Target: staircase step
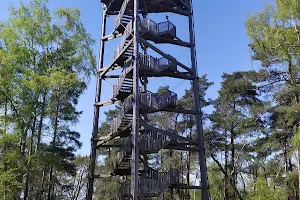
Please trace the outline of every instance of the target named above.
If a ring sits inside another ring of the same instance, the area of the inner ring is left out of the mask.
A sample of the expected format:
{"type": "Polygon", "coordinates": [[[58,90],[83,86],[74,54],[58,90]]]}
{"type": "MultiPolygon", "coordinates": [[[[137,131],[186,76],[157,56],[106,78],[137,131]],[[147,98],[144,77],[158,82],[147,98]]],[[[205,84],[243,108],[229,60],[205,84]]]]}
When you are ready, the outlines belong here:
{"type": "Polygon", "coordinates": [[[130,86],[134,83],[130,82],[124,82],[123,85],[128,86],[130,86]]]}
{"type": "Polygon", "coordinates": [[[133,81],[133,79],[125,78],[127,79],[123,79],[123,82],[130,83],[134,82],[133,81]]]}

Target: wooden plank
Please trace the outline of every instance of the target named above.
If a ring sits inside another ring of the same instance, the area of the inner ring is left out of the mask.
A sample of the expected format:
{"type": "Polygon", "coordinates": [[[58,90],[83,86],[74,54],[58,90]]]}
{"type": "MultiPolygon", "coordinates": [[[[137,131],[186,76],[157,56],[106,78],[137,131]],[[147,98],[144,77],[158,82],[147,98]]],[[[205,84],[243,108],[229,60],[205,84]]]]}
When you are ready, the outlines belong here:
{"type": "Polygon", "coordinates": [[[178,146],[174,145],[168,145],[164,148],[167,149],[179,150],[186,151],[195,152],[199,152],[200,150],[199,148],[193,147],[178,146]]]}
{"type": "Polygon", "coordinates": [[[170,188],[175,189],[183,189],[196,190],[203,189],[207,189],[207,186],[206,188],[201,186],[195,186],[181,185],[173,185],[171,186],[170,187],[170,188]]]}
{"type": "Polygon", "coordinates": [[[111,99],[106,101],[100,102],[93,104],[96,106],[103,107],[101,106],[106,106],[114,104],[121,102],[120,101],[114,98],[111,99]]]}
{"type": "Polygon", "coordinates": [[[190,114],[195,115],[200,113],[199,111],[191,110],[184,109],[180,108],[165,108],[161,111],[171,112],[180,113],[186,114],[190,114]]]}
{"type": "Polygon", "coordinates": [[[122,36],[122,34],[118,34],[114,32],[101,38],[101,40],[106,41],[108,41],[122,36]]]}

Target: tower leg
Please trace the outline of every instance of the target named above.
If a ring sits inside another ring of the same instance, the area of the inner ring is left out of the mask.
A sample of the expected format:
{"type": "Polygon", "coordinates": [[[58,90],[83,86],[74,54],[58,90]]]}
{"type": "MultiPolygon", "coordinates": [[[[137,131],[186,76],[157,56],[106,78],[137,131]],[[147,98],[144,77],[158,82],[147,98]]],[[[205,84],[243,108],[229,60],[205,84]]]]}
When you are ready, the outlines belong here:
{"type": "Polygon", "coordinates": [[[133,74],[133,113],[132,134],[132,143],[131,176],[131,191],[132,199],[134,200],[138,200],[138,148],[139,126],[139,52],[139,17],[139,0],[134,0],[134,51],[133,55],[134,59],[133,74]]]}
{"type": "MultiPolygon", "coordinates": [[[[200,104],[199,87],[198,79],[194,79],[193,82],[193,86],[194,100],[195,110],[200,113],[195,114],[196,120],[196,125],[198,138],[199,154],[200,173],[201,175],[201,186],[203,187],[202,192],[202,200],[208,200],[210,199],[209,194],[209,189],[207,171],[205,155],[204,139],[203,134],[202,113],[200,104]]],[[[189,17],[190,42],[193,44],[191,48],[191,52],[192,68],[194,75],[198,76],[196,55],[195,40],[194,19],[192,5],[192,0],[190,0],[191,10],[192,14],[189,17]]]]}
{"type": "MultiPolygon", "coordinates": [[[[90,158],[89,169],[88,178],[87,193],[86,198],[87,200],[91,200],[93,199],[94,179],[95,174],[95,170],[97,155],[97,140],[98,136],[99,118],[99,114],[100,110],[99,106],[95,105],[94,106],[94,111],[93,128],[91,142],[91,147],[90,158]]],[[[99,69],[103,68],[104,56],[104,51],[105,41],[102,40],[106,33],[106,10],[105,6],[103,6],[102,11],[102,21],[101,32],[100,45],[99,58],[99,62],[98,69],[99,69]]],[[[98,73],[97,78],[96,92],[95,99],[95,103],[101,102],[100,101],[101,97],[101,93],[102,81],[98,73]]]]}

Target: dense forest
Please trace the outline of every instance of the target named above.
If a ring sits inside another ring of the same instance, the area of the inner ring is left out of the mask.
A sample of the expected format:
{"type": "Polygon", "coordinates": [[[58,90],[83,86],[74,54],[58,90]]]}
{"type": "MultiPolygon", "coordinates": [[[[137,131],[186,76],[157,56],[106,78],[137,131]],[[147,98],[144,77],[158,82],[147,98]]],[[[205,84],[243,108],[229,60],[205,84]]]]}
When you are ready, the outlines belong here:
{"type": "MultiPolygon", "coordinates": [[[[76,9],[61,8],[51,12],[47,7],[47,0],[33,0],[28,4],[20,4],[17,8],[10,6],[8,20],[0,23],[0,182],[0,199],[8,200],[15,199],[57,200],[66,199],[77,200],[85,198],[87,170],[89,157],[83,157],[76,154],[77,149],[81,149],[80,134],[72,129],[77,122],[81,113],[76,107],[80,97],[86,89],[90,79],[96,72],[96,61],[93,50],[94,41],[92,37],[85,29],[80,19],[80,11],[76,9]]],[[[264,10],[248,17],[245,24],[250,41],[251,59],[261,66],[256,70],[223,73],[221,86],[216,99],[208,99],[206,92],[212,84],[204,75],[199,80],[201,105],[204,112],[203,117],[211,200],[299,200],[300,188],[300,96],[300,2],[296,0],[277,0],[275,5],[266,5],[264,10]]],[[[179,168],[183,175],[184,182],[194,184],[199,178],[199,166],[197,154],[172,150],[164,150],[150,158],[154,167],[159,166],[162,170],[172,167],[179,168]]],[[[109,176],[111,152],[101,149],[96,172],[100,175],[95,184],[95,199],[110,200],[119,188],[120,178],[109,176]]],[[[163,129],[171,127],[184,137],[196,138],[195,119],[187,115],[161,112],[149,115],[153,124],[163,129]]],[[[200,191],[193,192],[169,190],[158,199],[200,199],[200,191]]],[[[111,122],[120,107],[105,112],[106,118],[99,128],[101,136],[109,132],[111,122]]],[[[177,102],[186,108],[193,108],[192,85],[177,102]]],[[[161,87],[158,92],[164,92],[169,87],[161,87]]]]}

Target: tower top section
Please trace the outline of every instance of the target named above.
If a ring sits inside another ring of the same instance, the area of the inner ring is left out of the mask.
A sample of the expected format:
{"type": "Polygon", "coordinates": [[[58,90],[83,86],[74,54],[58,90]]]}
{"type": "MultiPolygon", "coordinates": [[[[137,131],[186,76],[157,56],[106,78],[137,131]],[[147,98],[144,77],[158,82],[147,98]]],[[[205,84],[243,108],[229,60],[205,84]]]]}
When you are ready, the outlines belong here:
{"type": "MultiPolygon", "coordinates": [[[[184,15],[189,15],[190,13],[190,0],[140,0],[139,6],[140,8],[140,12],[152,13],[171,12],[184,15]]],[[[132,7],[133,10],[133,0],[102,0],[100,1],[107,6],[107,14],[117,14],[121,9],[124,2],[125,1],[127,2],[127,5],[132,7]]]]}

